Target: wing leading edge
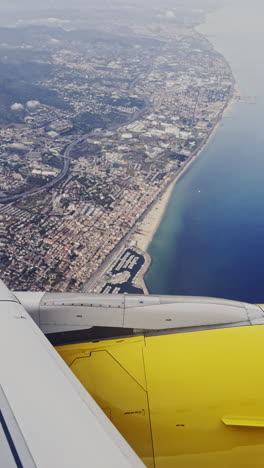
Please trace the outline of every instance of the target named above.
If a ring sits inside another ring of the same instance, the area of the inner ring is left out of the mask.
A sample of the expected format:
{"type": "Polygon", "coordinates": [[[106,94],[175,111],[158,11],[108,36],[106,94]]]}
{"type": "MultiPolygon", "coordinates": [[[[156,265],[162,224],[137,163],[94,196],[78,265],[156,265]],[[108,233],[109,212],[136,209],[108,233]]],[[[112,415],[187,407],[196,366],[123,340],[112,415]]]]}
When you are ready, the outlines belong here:
{"type": "Polygon", "coordinates": [[[68,467],[78,466],[78,468],[90,466],[97,467],[144,467],[142,463],[66,365],[25,310],[1,281],[0,290],[1,313],[0,318],[0,373],[1,377],[0,410],[0,448],[6,451],[1,450],[0,465],[2,466],[1,458],[10,462],[6,467],[19,466],[55,467],[59,466],[68,467]]]}

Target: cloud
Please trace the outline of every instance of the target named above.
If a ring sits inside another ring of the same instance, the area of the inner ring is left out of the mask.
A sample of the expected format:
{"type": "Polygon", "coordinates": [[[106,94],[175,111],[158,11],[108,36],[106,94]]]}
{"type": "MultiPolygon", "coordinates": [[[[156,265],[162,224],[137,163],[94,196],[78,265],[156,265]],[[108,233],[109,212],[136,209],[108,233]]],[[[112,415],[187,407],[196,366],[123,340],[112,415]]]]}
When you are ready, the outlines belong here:
{"type": "Polygon", "coordinates": [[[46,22],[49,24],[66,24],[70,23],[70,20],[64,19],[54,17],[50,17],[48,18],[47,18],[46,22]]]}
{"type": "Polygon", "coordinates": [[[66,25],[70,23],[70,20],[61,18],[53,17],[45,18],[47,17],[39,17],[41,18],[25,19],[19,19],[18,22],[19,25],[29,24],[33,25],[37,25],[42,26],[40,25],[51,26],[61,26],[66,25]]]}
{"type": "Polygon", "coordinates": [[[11,105],[11,110],[14,111],[19,111],[24,109],[24,108],[23,104],[19,103],[13,103],[15,104],[11,105]]]}
{"type": "Polygon", "coordinates": [[[11,143],[13,144],[9,144],[5,147],[8,149],[12,151],[28,151],[28,146],[25,145],[20,143],[11,143]]]}
{"type": "Polygon", "coordinates": [[[174,12],[171,10],[167,10],[165,14],[166,18],[174,18],[175,16],[174,12]]]}
{"type": "Polygon", "coordinates": [[[60,40],[55,38],[51,38],[49,41],[50,44],[56,44],[54,45],[58,44],[60,44],[63,42],[60,40]]]}
{"type": "Polygon", "coordinates": [[[36,100],[30,100],[32,101],[28,101],[26,104],[27,108],[30,109],[35,109],[40,106],[40,102],[36,100]]]}

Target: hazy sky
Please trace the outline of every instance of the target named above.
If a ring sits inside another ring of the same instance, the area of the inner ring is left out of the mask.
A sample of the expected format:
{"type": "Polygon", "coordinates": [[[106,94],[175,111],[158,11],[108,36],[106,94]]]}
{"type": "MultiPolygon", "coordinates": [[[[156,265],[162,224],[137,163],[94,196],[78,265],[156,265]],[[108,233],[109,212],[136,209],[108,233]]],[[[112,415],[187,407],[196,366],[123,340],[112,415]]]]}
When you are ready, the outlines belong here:
{"type": "MultiPolygon", "coordinates": [[[[0,9],[17,9],[21,10],[25,8],[30,9],[42,9],[52,7],[68,7],[74,5],[75,6],[83,4],[88,2],[81,0],[75,0],[73,3],[72,0],[45,0],[44,2],[40,0],[0,0],[0,9]]],[[[89,3],[93,3],[90,0],[89,3]]]]}
{"type": "MultiPolygon", "coordinates": [[[[202,4],[209,3],[215,3],[217,0],[113,0],[48,0],[0,0],[0,9],[20,9],[18,10],[28,9],[37,10],[35,9],[58,8],[77,8],[91,6],[96,6],[99,4],[105,5],[107,7],[111,7],[113,4],[118,2],[122,4],[134,4],[151,6],[152,5],[164,7],[169,3],[172,7],[179,4],[186,5],[190,4],[194,7],[200,8],[202,4]]],[[[219,0],[220,3],[227,0],[219,0]]]]}
{"type": "MultiPolygon", "coordinates": [[[[103,5],[110,7],[114,3],[117,1],[107,0],[46,0],[0,0],[0,7],[5,8],[13,8],[21,9],[25,8],[34,10],[38,9],[55,8],[77,8],[90,6],[103,5]]],[[[119,3],[136,3],[140,0],[124,0],[124,2],[119,3]]],[[[150,0],[143,0],[147,3],[150,3],[150,0]]]]}
{"type": "MultiPolygon", "coordinates": [[[[94,0],[43,0],[0,0],[0,9],[17,9],[21,10],[25,8],[34,10],[39,9],[44,9],[52,7],[55,8],[60,8],[64,7],[71,8],[81,7],[98,3],[98,1],[94,0]]],[[[102,2],[109,5],[113,2],[105,0],[99,0],[100,4],[102,2]]]]}

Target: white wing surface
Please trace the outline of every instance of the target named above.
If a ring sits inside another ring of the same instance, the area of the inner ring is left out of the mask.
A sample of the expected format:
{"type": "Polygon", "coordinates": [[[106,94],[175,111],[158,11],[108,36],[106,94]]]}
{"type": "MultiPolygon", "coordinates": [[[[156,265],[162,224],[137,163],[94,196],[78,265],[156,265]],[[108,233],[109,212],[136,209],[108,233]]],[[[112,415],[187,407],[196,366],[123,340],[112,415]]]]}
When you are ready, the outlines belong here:
{"type": "Polygon", "coordinates": [[[6,468],[21,467],[25,468],[38,467],[48,468],[59,467],[67,468],[98,467],[102,468],[113,467],[143,467],[143,464],[93,400],[50,344],[41,331],[10,291],[0,282],[0,467],[6,468]]]}

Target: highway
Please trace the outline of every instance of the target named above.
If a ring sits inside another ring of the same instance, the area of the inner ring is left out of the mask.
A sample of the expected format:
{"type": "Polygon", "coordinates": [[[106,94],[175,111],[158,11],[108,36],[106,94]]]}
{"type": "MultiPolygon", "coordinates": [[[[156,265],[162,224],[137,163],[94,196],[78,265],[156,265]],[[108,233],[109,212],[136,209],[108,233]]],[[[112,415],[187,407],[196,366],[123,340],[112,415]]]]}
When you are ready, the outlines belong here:
{"type": "MultiPolygon", "coordinates": [[[[82,135],[80,138],[73,142],[68,146],[64,152],[63,157],[63,167],[59,175],[55,177],[49,182],[43,186],[34,188],[18,194],[4,196],[0,196],[0,204],[6,204],[23,199],[23,198],[40,192],[51,188],[55,186],[61,182],[65,178],[69,171],[71,162],[70,159],[70,154],[73,149],[76,146],[91,135],[91,133],[86,135],[82,135]]],[[[142,95],[141,97],[144,101],[143,108],[135,113],[131,118],[131,119],[121,124],[114,124],[109,126],[106,130],[117,130],[117,129],[128,125],[139,119],[141,115],[150,105],[149,101],[146,97],[142,95]]],[[[141,78],[142,78],[143,74],[141,74],[133,80],[129,87],[129,91],[133,90],[141,78]]],[[[153,66],[153,62],[151,61],[147,74],[151,73],[153,66]]]]}
{"type": "Polygon", "coordinates": [[[64,158],[63,167],[59,175],[43,186],[41,187],[37,187],[33,189],[30,189],[24,192],[4,197],[2,195],[0,198],[0,204],[5,204],[20,200],[21,199],[25,197],[42,191],[51,188],[59,183],[67,174],[69,170],[70,165],[70,161],[68,158],[68,155],[71,150],[77,142],[74,142],[67,148],[64,154],[67,158],[66,157],[64,158]]]}

